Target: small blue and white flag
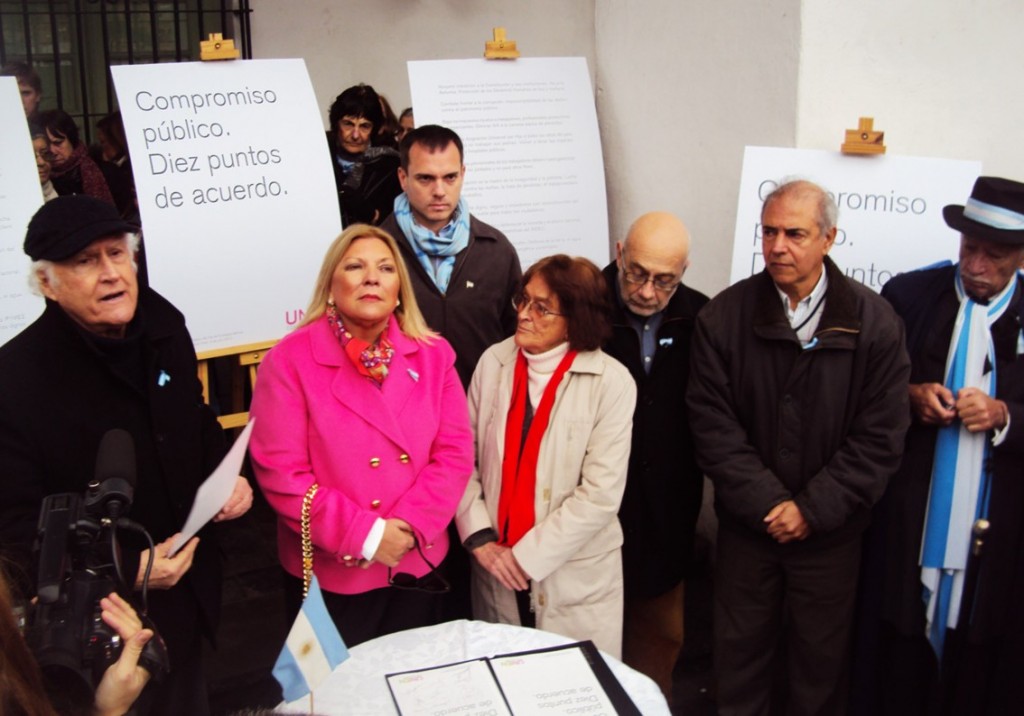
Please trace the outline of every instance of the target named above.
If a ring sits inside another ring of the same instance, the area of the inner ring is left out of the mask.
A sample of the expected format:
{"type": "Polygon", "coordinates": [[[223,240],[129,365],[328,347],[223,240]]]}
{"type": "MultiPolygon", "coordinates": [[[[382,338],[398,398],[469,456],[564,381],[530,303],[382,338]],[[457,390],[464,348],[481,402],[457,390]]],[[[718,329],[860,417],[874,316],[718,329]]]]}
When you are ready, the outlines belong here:
{"type": "Polygon", "coordinates": [[[326,608],[317,578],[314,574],[306,598],[287,637],[286,642],[272,670],[273,675],[282,686],[284,700],[289,703],[311,693],[336,667],[350,656],[344,642],[326,608]]]}

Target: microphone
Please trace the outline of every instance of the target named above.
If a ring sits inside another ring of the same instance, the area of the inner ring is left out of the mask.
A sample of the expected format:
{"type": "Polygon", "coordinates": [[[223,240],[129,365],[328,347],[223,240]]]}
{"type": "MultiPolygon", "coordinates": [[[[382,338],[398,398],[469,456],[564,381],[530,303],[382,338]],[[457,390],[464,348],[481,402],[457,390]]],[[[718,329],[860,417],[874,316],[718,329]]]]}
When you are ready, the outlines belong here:
{"type": "Polygon", "coordinates": [[[89,484],[85,499],[85,509],[90,514],[109,517],[114,522],[130,509],[137,480],[134,442],[132,436],[124,429],[114,428],[106,432],[101,440],[96,458],[95,479],[89,484]]]}

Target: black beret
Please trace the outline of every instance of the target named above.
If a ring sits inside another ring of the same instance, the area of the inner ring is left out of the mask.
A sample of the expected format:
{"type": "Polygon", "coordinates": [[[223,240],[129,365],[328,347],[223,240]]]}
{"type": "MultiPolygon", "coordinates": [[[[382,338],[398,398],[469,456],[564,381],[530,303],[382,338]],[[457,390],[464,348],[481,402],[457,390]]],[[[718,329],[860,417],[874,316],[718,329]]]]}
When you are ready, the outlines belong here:
{"type": "Polygon", "coordinates": [[[122,219],[113,205],[85,195],[70,195],[58,197],[44,204],[35,214],[29,223],[23,247],[26,254],[33,260],[60,261],[71,257],[98,239],[138,231],[136,227],[122,219]]]}

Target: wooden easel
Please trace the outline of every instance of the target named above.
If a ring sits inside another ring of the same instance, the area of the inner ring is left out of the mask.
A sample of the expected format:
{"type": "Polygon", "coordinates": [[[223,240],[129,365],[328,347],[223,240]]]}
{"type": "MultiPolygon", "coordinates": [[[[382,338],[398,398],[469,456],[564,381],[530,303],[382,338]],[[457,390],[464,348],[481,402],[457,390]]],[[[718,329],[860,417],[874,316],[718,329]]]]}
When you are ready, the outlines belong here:
{"type": "MultiPolygon", "coordinates": [[[[236,357],[238,362],[233,365],[231,376],[231,405],[227,407],[234,412],[223,414],[217,418],[225,430],[243,427],[248,421],[249,414],[245,407],[244,375],[247,371],[250,390],[255,388],[257,368],[266,353],[278,341],[274,340],[265,342],[201,352],[197,352],[198,374],[202,387],[204,403],[210,404],[209,361],[215,358],[228,357],[236,357]]],[[[225,40],[221,33],[210,33],[207,40],[200,42],[200,60],[205,61],[217,61],[238,59],[240,54],[231,39],[225,40]]]]}
{"type": "Polygon", "coordinates": [[[210,404],[209,385],[209,361],[215,358],[226,357],[237,357],[237,363],[233,365],[231,376],[231,403],[230,408],[233,412],[223,414],[217,418],[225,430],[243,427],[248,422],[249,412],[245,408],[244,379],[247,372],[250,390],[255,388],[258,366],[268,350],[279,342],[274,340],[265,342],[201,352],[197,352],[198,368],[198,376],[202,385],[204,403],[210,404]]]}

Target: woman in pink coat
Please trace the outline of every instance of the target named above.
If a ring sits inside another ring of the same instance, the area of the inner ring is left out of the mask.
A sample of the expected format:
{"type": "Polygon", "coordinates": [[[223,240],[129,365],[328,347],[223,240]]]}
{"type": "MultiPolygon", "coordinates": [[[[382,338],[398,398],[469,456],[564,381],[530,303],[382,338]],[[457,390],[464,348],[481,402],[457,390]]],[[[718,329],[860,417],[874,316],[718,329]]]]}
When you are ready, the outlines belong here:
{"type": "Polygon", "coordinates": [[[287,604],[294,615],[302,598],[301,516],[303,500],[308,500],[314,570],[335,623],[349,646],[390,632],[436,623],[446,585],[436,568],[449,550],[447,530],[473,468],[473,444],[464,392],[454,367],[454,353],[447,342],[428,329],[416,303],[408,275],[393,237],[374,227],[359,224],[348,227],[327,251],[309,308],[300,327],[269,352],[261,366],[251,410],[256,421],[249,449],[258,481],[278,517],[278,549],[286,577],[287,604]]]}

